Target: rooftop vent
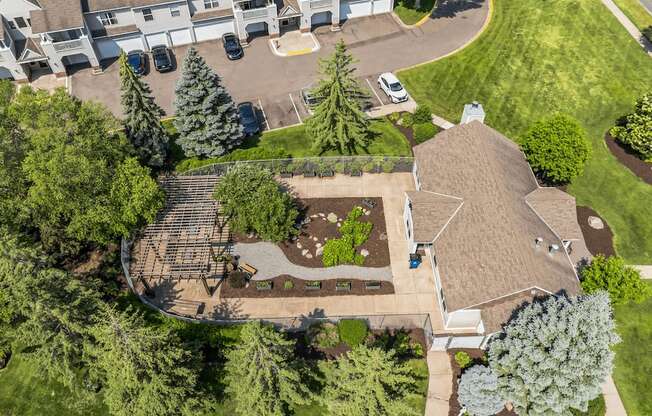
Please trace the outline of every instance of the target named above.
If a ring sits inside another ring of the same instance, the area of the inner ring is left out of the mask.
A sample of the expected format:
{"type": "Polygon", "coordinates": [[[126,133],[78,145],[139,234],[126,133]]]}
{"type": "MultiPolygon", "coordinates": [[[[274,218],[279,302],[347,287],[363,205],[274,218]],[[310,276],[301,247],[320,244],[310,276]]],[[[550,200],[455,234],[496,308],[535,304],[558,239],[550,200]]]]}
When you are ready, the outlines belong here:
{"type": "Polygon", "coordinates": [[[461,124],[466,124],[476,120],[484,123],[485,113],[482,105],[476,101],[474,101],[470,104],[465,104],[463,114],[461,120],[461,124]]]}
{"type": "Polygon", "coordinates": [[[543,238],[539,237],[538,236],[535,240],[535,245],[537,248],[542,246],[543,242],[543,238]]]}
{"type": "Polygon", "coordinates": [[[560,249],[559,245],[555,244],[551,244],[549,247],[549,254],[551,254],[551,255],[559,251],[560,249]]]}

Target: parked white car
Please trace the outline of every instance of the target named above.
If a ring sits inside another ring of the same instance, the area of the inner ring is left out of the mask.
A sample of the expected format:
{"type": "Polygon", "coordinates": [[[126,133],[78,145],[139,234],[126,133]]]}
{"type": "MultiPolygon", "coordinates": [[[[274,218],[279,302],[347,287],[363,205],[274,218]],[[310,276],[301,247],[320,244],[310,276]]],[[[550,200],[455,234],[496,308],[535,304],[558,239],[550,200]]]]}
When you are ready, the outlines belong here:
{"type": "Polygon", "coordinates": [[[402,85],[398,79],[394,74],[390,73],[384,73],[379,76],[378,80],[378,84],[381,90],[385,93],[392,103],[398,103],[403,102],[408,100],[409,96],[407,92],[402,85]]]}

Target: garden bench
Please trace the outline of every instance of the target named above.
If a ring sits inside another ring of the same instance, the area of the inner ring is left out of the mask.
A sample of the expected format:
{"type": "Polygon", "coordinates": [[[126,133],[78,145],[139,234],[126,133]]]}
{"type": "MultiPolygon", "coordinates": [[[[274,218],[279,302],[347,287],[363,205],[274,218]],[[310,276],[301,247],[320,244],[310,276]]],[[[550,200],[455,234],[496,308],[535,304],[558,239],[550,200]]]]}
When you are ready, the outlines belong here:
{"type": "Polygon", "coordinates": [[[250,265],[246,263],[240,263],[238,266],[239,269],[244,272],[250,275],[251,276],[255,275],[257,273],[257,269],[250,265]]]}
{"type": "Polygon", "coordinates": [[[204,303],[202,302],[186,300],[178,299],[170,306],[169,310],[180,315],[191,316],[195,317],[204,306],[204,303]]]}

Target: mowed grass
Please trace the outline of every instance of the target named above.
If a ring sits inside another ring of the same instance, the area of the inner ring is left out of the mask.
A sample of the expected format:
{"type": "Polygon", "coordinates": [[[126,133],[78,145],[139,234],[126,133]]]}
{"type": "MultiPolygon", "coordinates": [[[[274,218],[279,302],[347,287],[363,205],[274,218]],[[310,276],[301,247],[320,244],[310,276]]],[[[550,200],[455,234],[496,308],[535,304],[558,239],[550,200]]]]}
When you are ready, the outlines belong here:
{"type": "MultiPolygon", "coordinates": [[[[622,339],[621,343],[615,347],[616,353],[615,368],[613,376],[627,412],[628,416],[645,416],[652,415],[652,362],[651,345],[652,339],[652,297],[644,303],[615,307],[615,314],[618,332],[622,339]]],[[[652,281],[647,281],[648,285],[652,286],[652,281]]]]}
{"type": "Polygon", "coordinates": [[[100,397],[91,398],[90,402],[81,402],[74,397],[69,389],[60,384],[46,380],[39,374],[37,366],[38,365],[19,353],[12,357],[10,362],[6,369],[0,371],[0,414],[10,416],[32,416],[55,415],[78,416],[94,416],[107,415],[108,411],[103,405],[100,397]]]}
{"type": "Polygon", "coordinates": [[[494,0],[494,10],[491,23],[479,39],[462,51],[448,58],[400,73],[399,77],[416,100],[430,105],[434,113],[454,121],[459,121],[464,104],[476,99],[484,105],[487,113],[487,123],[516,141],[534,121],[557,112],[567,113],[578,119],[587,130],[593,147],[593,153],[583,175],[575,180],[568,189],[577,197],[578,204],[590,206],[606,219],[615,234],[616,249],[629,263],[652,264],[652,187],[641,181],[611,155],[603,141],[603,136],[618,117],[632,110],[635,99],[652,87],[652,61],[603,5],[597,0],[494,0]]]}
{"type": "Polygon", "coordinates": [[[430,15],[435,4],[435,0],[421,0],[418,8],[416,7],[416,0],[397,0],[393,10],[396,15],[401,19],[401,21],[407,25],[413,25],[417,23],[425,17],[430,15]]]}
{"type": "Polygon", "coordinates": [[[614,0],[614,2],[623,12],[641,31],[646,28],[652,26],[652,14],[648,12],[640,2],[639,0],[614,0]]]}

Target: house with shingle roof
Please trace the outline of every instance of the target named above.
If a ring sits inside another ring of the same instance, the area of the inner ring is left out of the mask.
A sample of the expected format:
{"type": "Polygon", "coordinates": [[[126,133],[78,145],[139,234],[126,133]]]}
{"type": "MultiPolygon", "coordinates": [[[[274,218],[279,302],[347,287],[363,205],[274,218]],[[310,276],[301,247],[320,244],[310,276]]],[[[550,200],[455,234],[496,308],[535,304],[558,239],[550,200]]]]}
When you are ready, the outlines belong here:
{"type": "Polygon", "coordinates": [[[564,293],[570,295],[579,294],[580,287],[575,265],[569,254],[575,242],[583,244],[582,232],[577,222],[575,199],[561,190],[540,187],[524,155],[516,144],[482,122],[473,119],[443,132],[414,148],[415,163],[413,172],[417,190],[405,194],[404,220],[409,252],[430,256],[437,297],[446,331],[467,336],[451,338],[455,346],[479,347],[511,318],[515,308],[538,297],[564,293]]]}

